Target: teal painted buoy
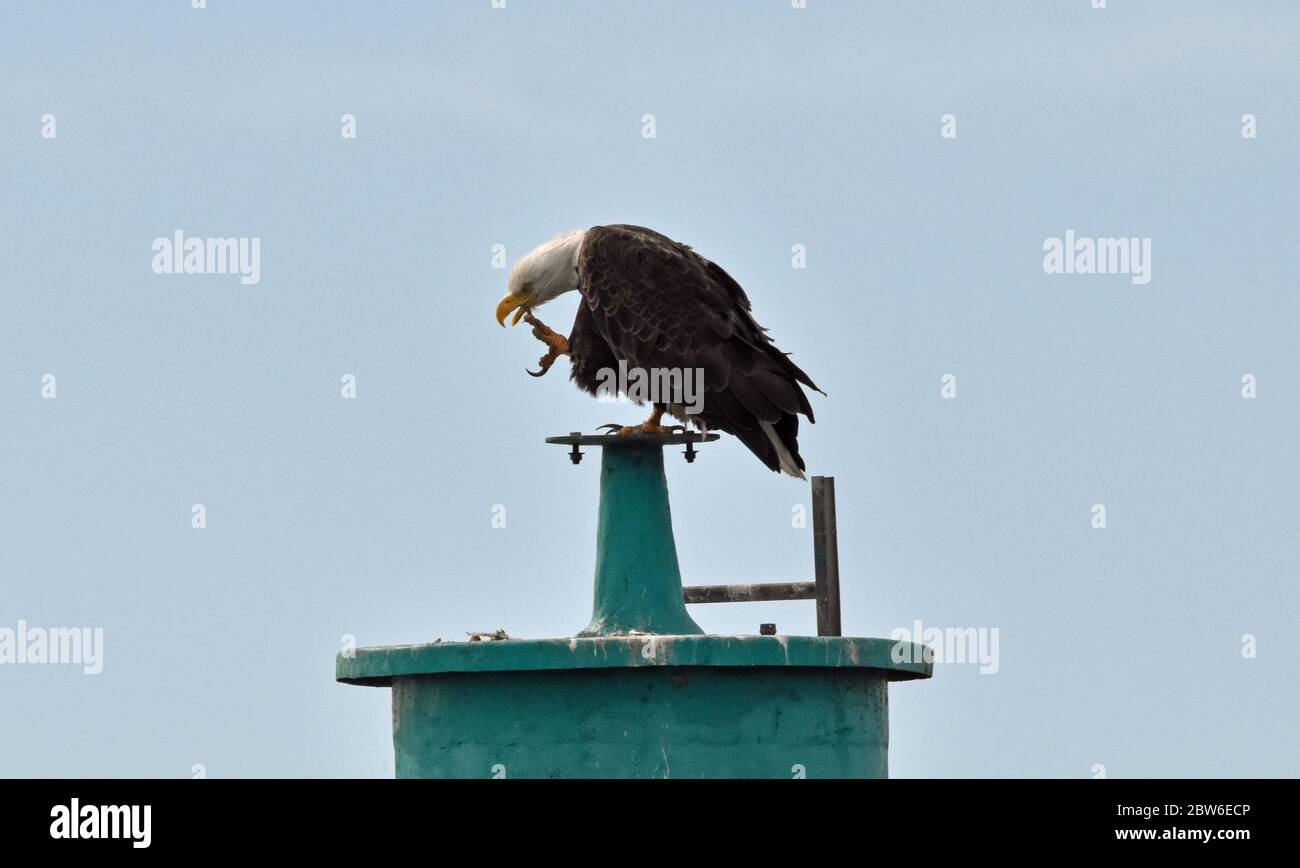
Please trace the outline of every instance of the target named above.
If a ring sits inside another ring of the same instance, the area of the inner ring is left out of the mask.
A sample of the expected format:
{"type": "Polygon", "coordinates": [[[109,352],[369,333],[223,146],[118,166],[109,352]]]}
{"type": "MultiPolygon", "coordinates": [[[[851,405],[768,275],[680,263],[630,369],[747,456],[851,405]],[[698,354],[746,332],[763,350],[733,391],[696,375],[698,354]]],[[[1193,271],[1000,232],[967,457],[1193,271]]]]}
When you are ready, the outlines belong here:
{"type": "Polygon", "coordinates": [[[663,465],[663,446],[687,443],[687,460],[694,459],[694,446],[716,435],[564,436],[548,440],[572,446],[576,464],[581,444],[602,448],[593,618],[574,638],[469,642],[362,648],[336,659],[336,677],[341,683],[391,687],[396,776],[402,778],[886,777],[888,773],[888,682],[931,677],[930,657],[921,646],[892,640],[833,636],[705,635],[685,609],[663,465]]]}

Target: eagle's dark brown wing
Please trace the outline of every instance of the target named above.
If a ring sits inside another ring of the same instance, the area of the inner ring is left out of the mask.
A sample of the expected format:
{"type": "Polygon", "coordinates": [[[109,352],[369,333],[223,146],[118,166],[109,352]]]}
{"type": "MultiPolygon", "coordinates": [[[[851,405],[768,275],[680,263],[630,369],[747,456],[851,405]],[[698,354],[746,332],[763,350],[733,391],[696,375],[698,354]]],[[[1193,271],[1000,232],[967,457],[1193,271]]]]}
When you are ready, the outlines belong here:
{"type": "Polygon", "coordinates": [[[699,417],[705,426],[734,434],[772,470],[780,470],[780,453],[761,423],[768,423],[799,469],[805,468],[797,445],[798,413],[813,421],[813,413],[800,384],[817,389],[809,377],[777,348],[752,316],[750,303],[743,290],[724,270],[687,247],[647,228],[623,225],[594,227],[584,238],[577,268],[583,303],[570,338],[575,380],[590,391],[596,391],[595,372],[601,367],[624,359],[629,367],[646,369],[703,369],[703,402],[699,417]]]}

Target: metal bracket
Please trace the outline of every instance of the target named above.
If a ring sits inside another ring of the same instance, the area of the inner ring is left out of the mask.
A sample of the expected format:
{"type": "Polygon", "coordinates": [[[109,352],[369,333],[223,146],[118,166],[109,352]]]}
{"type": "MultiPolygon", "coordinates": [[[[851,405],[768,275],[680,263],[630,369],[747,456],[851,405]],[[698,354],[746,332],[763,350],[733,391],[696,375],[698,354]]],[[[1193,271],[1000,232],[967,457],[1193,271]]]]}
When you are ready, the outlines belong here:
{"type": "Polygon", "coordinates": [[[683,599],[686,604],[812,599],[816,601],[817,636],[842,636],[836,520],[833,477],[813,476],[812,481],[814,560],[814,582],[777,582],[746,584],[688,586],[683,589],[683,599]]]}

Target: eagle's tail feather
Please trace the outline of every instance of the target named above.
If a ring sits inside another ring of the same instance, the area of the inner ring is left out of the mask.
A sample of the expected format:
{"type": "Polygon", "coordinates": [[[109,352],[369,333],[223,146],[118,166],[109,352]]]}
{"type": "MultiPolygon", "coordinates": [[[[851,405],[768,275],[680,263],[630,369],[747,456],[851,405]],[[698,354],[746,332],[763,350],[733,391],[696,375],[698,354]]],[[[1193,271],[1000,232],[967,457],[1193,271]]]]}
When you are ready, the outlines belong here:
{"type": "Polygon", "coordinates": [[[795,437],[797,430],[797,415],[785,414],[777,424],[787,431],[781,432],[771,423],[765,421],[760,424],[775,450],[780,470],[790,476],[801,480],[806,478],[804,473],[805,465],[803,459],[798,453],[797,441],[795,437]],[[796,431],[788,431],[792,426],[796,431]]]}

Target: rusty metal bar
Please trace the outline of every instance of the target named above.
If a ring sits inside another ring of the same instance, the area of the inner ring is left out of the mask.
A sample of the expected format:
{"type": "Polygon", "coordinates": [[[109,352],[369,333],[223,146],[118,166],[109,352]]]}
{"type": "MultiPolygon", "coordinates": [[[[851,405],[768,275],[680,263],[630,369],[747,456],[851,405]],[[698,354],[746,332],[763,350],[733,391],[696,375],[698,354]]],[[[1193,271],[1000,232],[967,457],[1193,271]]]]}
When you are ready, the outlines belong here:
{"type": "Polygon", "coordinates": [[[792,582],[688,586],[683,588],[683,599],[686,604],[748,602],[813,599],[816,603],[817,636],[842,636],[837,533],[833,476],[813,476],[812,483],[813,527],[815,578],[814,582],[792,582]]]}
{"type": "Polygon", "coordinates": [[[783,583],[769,583],[689,586],[683,588],[683,599],[686,604],[751,602],[766,601],[816,599],[816,587],[814,582],[785,582],[783,583]]]}
{"type": "Polygon", "coordinates": [[[812,480],[812,491],[817,630],[819,636],[842,636],[837,536],[834,488],[834,477],[814,476],[812,480]]]}

